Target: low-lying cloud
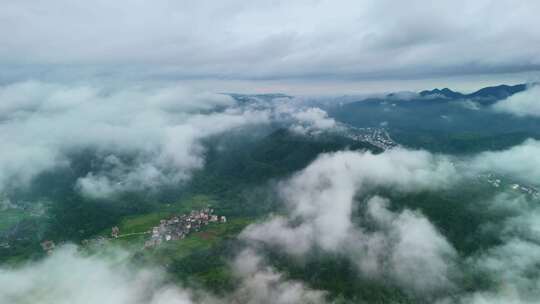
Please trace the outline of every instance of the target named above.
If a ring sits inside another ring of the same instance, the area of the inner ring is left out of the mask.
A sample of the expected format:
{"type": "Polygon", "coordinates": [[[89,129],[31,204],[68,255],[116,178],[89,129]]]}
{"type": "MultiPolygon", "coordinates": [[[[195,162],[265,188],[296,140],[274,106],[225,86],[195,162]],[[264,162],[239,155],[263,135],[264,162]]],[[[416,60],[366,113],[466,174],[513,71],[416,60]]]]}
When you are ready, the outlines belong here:
{"type": "MultiPolygon", "coordinates": [[[[149,269],[136,270],[106,258],[81,256],[72,246],[63,248],[44,260],[21,268],[0,270],[0,302],[40,301],[44,303],[215,303],[226,301],[232,303],[324,303],[325,291],[314,290],[302,282],[293,281],[266,264],[256,250],[258,243],[274,246],[294,256],[302,257],[315,247],[326,252],[343,254],[353,261],[362,276],[395,284],[410,293],[437,297],[442,294],[441,302],[476,303],[534,303],[538,297],[540,244],[540,209],[535,202],[523,196],[502,195],[491,202],[488,209],[507,208],[511,215],[498,222],[500,244],[464,258],[433,222],[420,211],[406,208],[392,208],[391,200],[374,194],[375,190],[387,190],[402,193],[447,189],[472,176],[491,172],[534,184],[540,179],[540,143],[532,139],[507,150],[484,152],[464,159],[399,148],[376,154],[365,151],[345,151],[321,155],[305,169],[279,184],[278,190],[285,203],[286,213],[247,227],[241,235],[249,246],[230,264],[241,285],[224,299],[217,300],[205,292],[170,285],[162,273],[149,269]],[[495,287],[473,292],[462,290],[458,279],[464,265],[487,275],[495,282],[495,287]]],[[[67,86],[37,82],[26,82],[0,87],[0,140],[7,145],[0,152],[0,191],[13,186],[23,187],[42,171],[71,166],[69,153],[90,149],[100,163],[75,183],[78,191],[94,197],[108,197],[118,192],[154,188],[164,184],[186,180],[192,172],[204,166],[204,149],[200,140],[237,128],[274,121],[286,121],[292,129],[304,134],[316,134],[341,127],[320,108],[300,107],[286,101],[241,106],[228,96],[176,87],[107,89],[88,86],[67,86]]],[[[0,209],[11,206],[8,196],[0,205],[0,209]]]]}
{"type": "Polygon", "coordinates": [[[206,92],[198,93],[182,87],[152,88],[128,88],[112,90],[88,86],[67,86],[36,82],[26,82],[0,87],[0,141],[5,144],[0,152],[0,190],[7,185],[24,185],[41,172],[61,166],[69,166],[68,154],[87,149],[104,156],[108,172],[92,172],[80,181],[79,185],[82,191],[100,196],[106,194],[115,188],[147,187],[165,178],[175,181],[183,179],[194,169],[200,168],[203,164],[202,149],[198,141],[202,138],[248,124],[264,122],[267,118],[263,112],[252,113],[236,109],[205,114],[199,112],[222,106],[230,106],[235,103],[230,97],[206,92]],[[128,167],[119,159],[126,155],[135,156],[135,163],[128,167]],[[170,174],[165,172],[167,168],[172,168],[170,174]]]}
{"type": "Polygon", "coordinates": [[[507,98],[496,103],[493,107],[495,111],[509,113],[521,117],[531,116],[534,117],[540,117],[540,85],[533,85],[526,90],[522,92],[517,93],[507,98]]]}
{"type": "Polygon", "coordinates": [[[0,302],[7,303],[77,304],[90,303],[117,304],[129,303],[146,304],[163,304],[168,303],[187,304],[192,303],[190,292],[166,283],[164,275],[155,269],[141,269],[127,265],[122,260],[126,258],[125,253],[116,253],[124,256],[106,257],[91,256],[86,257],[78,253],[75,246],[66,246],[55,251],[53,255],[39,262],[30,264],[18,269],[12,269],[4,268],[0,269],[0,302]]]}
{"type": "Polygon", "coordinates": [[[31,182],[33,178],[44,171],[70,167],[72,154],[86,151],[97,160],[91,171],[77,180],[76,189],[86,195],[103,198],[125,191],[153,189],[161,185],[174,184],[187,180],[193,171],[202,168],[204,164],[204,148],[200,142],[205,138],[250,125],[265,124],[271,121],[282,121],[305,133],[315,133],[332,128],[337,124],[320,108],[301,107],[283,102],[265,102],[241,105],[228,95],[197,91],[183,86],[147,87],[142,86],[111,88],[86,85],[64,85],[31,81],[0,86],[0,140],[3,144],[0,154],[0,193],[7,188],[23,187],[31,182]]]}
{"type": "Polygon", "coordinates": [[[377,187],[385,187],[399,191],[408,192],[426,189],[440,189],[450,186],[457,174],[453,165],[447,158],[434,156],[424,151],[411,151],[398,148],[375,156],[369,152],[340,152],[321,156],[305,169],[281,186],[281,191],[289,212],[287,216],[275,216],[264,222],[250,226],[241,235],[245,239],[278,246],[295,255],[305,255],[314,245],[330,252],[345,252],[353,259],[364,274],[371,277],[392,277],[396,283],[419,292],[434,292],[440,289],[447,289],[451,284],[447,279],[451,261],[456,254],[454,249],[429,221],[420,213],[407,210],[400,213],[391,212],[387,206],[387,201],[378,197],[370,198],[365,216],[375,223],[379,230],[375,233],[367,232],[353,221],[353,215],[358,206],[355,198],[359,195],[365,195],[377,187]],[[406,278],[411,272],[409,267],[422,269],[415,281],[406,278]]]}
{"type": "Polygon", "coordinates": [[[493,172],[504,175],[508,175],[515,179],[523,182],[537,184],[540,179],[540,141],[529,139],[523,143],[501,151],[489,151],[480,153],[466,162],[466,167],[473,172],[493,172]]]}
{"type": "Polygon", "coordinates": [[[241,286],[231,297],[231,302],[235,303],[262,304],[266,303],[271,304],[306,303],[316,304],[325,302],[325,292],[318,290],[311,289],[301,282],[288,280],[280,273],[265,264],[261,256],[251,249],[245,249],[234,259],[233,268],[237,276],[241,278],[243,282],[241,286]]]}
{"type": "Polygon", "coordinates": [[[485,249],[472,256],[465,258],[462,262],[469,271],[474,270],[487,280],[491,281],[492,287],[487,289],[470,292],[463,292],[450,299],[446,298],[442,299],[437,303],[483,304],[492,303],[515,303],[522,304],[537,303],[540,296],[540,271],[538,267],[540,259],[540,239],[539,234],[540,208],[537,201],[526,196],[508,192],[497,195],[493,200],[477,205],[484,212],[506,215],[503,220],[488,223],[489,227],[484,228],[494,231],[500,239],[500,244],[485,249]]]}
{"type": "Polygon", "coordinates": [[[277,101],[272,105],[274,116],[276,116],[277,120],[289,120],[290,124],[289,129],[297,134],[306,135],[317,135],[326,131],[336,131],[343,128],[336,120],[330,117],[327,112],[318,107],[314,107],[302,105],[302,101],[295,102],[295,100],[286,100],[281,102],[277,101]]]}
{"type": "Polygon", "coordinates": [[[14,268],[0,268],[0,303],[84,304],[92,303],[115,304],[169,304],[270,303],[284,304],[297,303],[324,303],[324,292],[311,289],[300,282],[288,280],[285,276],[265,264],[262,258],[253,251],[247,250],[240,253],[231,263],[231,271],[239,280],[239,287],[231,291],[222,298],[218,298],[204,290],[185,288],[168,280],[167,275],[158,268],[154,267],[136,265],[131,262],[128,253],[119,249],[109,250],[102,254],[90,255],[79,251],[75,245],[66,245],[58,249],[50,256],[41,261],[14,268]]]}

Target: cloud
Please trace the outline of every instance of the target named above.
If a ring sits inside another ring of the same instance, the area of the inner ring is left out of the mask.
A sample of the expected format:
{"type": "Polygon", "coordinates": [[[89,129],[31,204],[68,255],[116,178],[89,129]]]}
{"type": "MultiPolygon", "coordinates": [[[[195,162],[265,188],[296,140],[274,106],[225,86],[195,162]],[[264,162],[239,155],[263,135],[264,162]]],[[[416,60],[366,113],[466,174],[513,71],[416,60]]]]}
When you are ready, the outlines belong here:
{"type": "Polygon", "coordinates": [[[406,91],[398,91],[400,92],[395,92],[385,96],[385,98],[389,99],[390,100],[400,101],[407,100],[411,100],[421,98],[423,97],[416,92],[406,91]]]}
{"type": "Polygon", "coordinates": [[[232,296],[233,299],[232,303],[239,301],[242,303],[270,303],[274,304],[301,303],[325,303],[324,297],[326,293],[322,291],[310,289],[301,282],[288,280],[281,274],[270,267],[266,266],[260,256],[250,249],[244,249],[235,259],[233,266],[237,274],[242,280],[241,286],[232,296]]]}
{"type": "MultiPolygon", "coordinates": [[[[248,242],[248,248],[235,258],[231,266],[240,283],[238,288],[219,301],[204,292],[169,285],[160,273],[150,270],[127,267],[96,257],[82,257],[67,246],[42,262],[14,270],[0,269],[0,302],[44,297],[43,302],[59,303],[58,294],[65,295],[65,303],[78,303],[87,299],[109,303],[99,298],[103,293],[120,303],[192,303],[192,294],[203,293],[195,303],[216,303],[220,302],[263,303],[269,299],[274,303],[323,303],[326,293],[312,288],[301,282],[288,279],[286,275],[268,266],[256,251],[258,243],[274,246],[300,258],[314,248],[347,256],[358,268],[361,276],[401,287],[404,291],[444,303],[534,303],[538,297],[540,244],[540,210],[536,200],[507,192],[486,203],[468,202],[486,214],[497,213],[486,228],[495,227],[500,243],[468,256],[461,256],[436,226],[420,211],[392,205],[389,200],[373,194],[386,190],[408,193],[426,190],[449,189],[478,173],[491,172],[519,177],[528,182],[537,181],[534,163],[538,142],[530,140],[520,145],[501,151],[484,152],[468,158],[452,159],[448,156],[399,148],[379,153],[345,151],[321,155],[307,167],[279,184],[278,190],[285,203],[286,214],[272,216],[259,223],[248,226],[240,236],[248,242]],[[477,290],[464,289],[459,278],[468,271],[486,276],[494,284],[477,290]],[[91,286],[80,294],[73,291],[77,286],[91,286]],[[95,268],[92,276],[84,275],[95,268]],[[137,291],[146,293],[143,298],[137,291]]],[[[78,182],[95,182],[93,192],[110,193],[140,182],[135,177],[146,176],[143,180],[153,181],[154,170],[141,165],[160,163],[156,161],[137,161],[133,167],[115,153],[105,153],[100,169],[78,182]],[[121,184],[112,183],[120,176],[121,184]]],[[[227,110],[205,114],[183,110],[177,113],[168,109],[164,117],[178,120],[182,126],[203,126],[207,124],[242,125],[248,112],[258,119],[273,119],[281,112],[273,108],[258,109],[233,107],[227,110]]],[[[34,106],[8,112],[18,114],[17,119],[43,113],[34,106]]],[[[133,144],[137,151],[146,151],[133,144]]]]}
{"type": "MultiPolygon", "coordinates": [[[[381,187],[392,191],[411,192],[455,187],[458,183],[486,172],[501,174],[527,182],[534,182],[539,179],[534,164],[538,143],[532,139],[504,151],[484,152],[470,158],[453,159],[423,151],[412,151],[399,148],[376,155],[366,152],[341,152],[322,155],[306,168],[281,184],[279,189],[287,207],[287,215],[272,216],[265,221],[247,227],[240,236],[255,243],[260,242],[280,248],[295,256],[303,256],[315,247],[331,252],[344,253],[357,264],[362,275],[375,279],[388,278],[406,290],[411,290],[423,295],[460,289],[456,281],[460,274],[457,264],[460,258],[457,252],[436,227],[423,214],[405,208],[400,211],[391,211],[388,200],[375,196],[366,201],[362,199],[381,187]]],[[[503,259],[499,252],[531,246],[529,253],[535,255],[533,249],[538,240],[537,209],[510,196],[500,196],[487,210],[512,214],[521,214],[500,224],[504,238],[509,240],[500,248],[493,248],[477,259],[468,261],[472,268],[494,273],[493,264],[508,273],[507,268],[518,271],[519,275],[511,274],[516,278],[532,265],[524,255],[523,260],[526,265],[522,267],[511,266],[511,259],[503,259]]],[[[516,282],[516,280],[500,276],[502,282],[516,282]]],[[[478,208],[488,208],[479,204],[478,208]]]]}
{"type": "Polygon", "coordinates": [[[324,292],[311,289],[299,282],[289,280],[270,267],[266,266],[261,257],[251,250],[242,251],[231,263],[232,272],[239,280],[239,287],[219,299],[203,290],[188,289],[171,282],[160,268],[147,266],[135,265],[130,261],[129,253],[118,249],[110,249],[100,253],[91,255],[80,252],[75,245],[66,245],[56,249],[54,253],[40,261],[14,268],[0,268],[0,303],[10,303],[75,304],[97,303],[110,304],[180,304],[255,303],[324,303],[324,292]]]}
{"type": "Polygon", "coordinates": [[[540,209],[537,201],[524,196],[513,193],[501,193],[492,200],[477,205],[478,208],[483,208],[481,212],[502,215],[502,220],[493,217],[484,229],[494,230],[500,240],[498,244],[485,249],[471,256],[464,258],[462,262],[467,270],[475,272],[490,283],[490,287],[479,289],[475,291],[462,291],[451,299],[443,298],[438,303],[484,304],[491,303],[537,303],[540,296],[538,286],[540,286],[540,271],[538,267],[540,259],[540,240],[539,233],[540,209]]]}
{"type": "Polygon", "coordinates": [[[500,101],[493,105],[493,108],[495,111],[508,113],[521,117],[529,116],[536,117],[540,117],[540,85],[533,85],[526,90],[513,95],[505,99],[500,101]]]}
{"type": "Polygon", "coordinates": [[[92,303],[115,304],[131,303],[150,304],[162,304],[166,303],[187,304],[192,303],[190,292],[174,286],[166,284],[164,275],[155,269],[143,269],[127,265],[121,261],[126,258],[125,253],[115,252],[113,257],[84,256],[77,252],[76,246],[66,246],[59,249],[51,256],[39,262],[24,266],[18,269],[0,268],[0,303],[30,303],[37,302],[45,304],[75,304],[92,303]]]}
{"type": "Polygon", "coordinates": [[[39,71],[50,76],[63,69],[64,76],[80,75],[82,70],[102,76],[114,71],[128,77],[138,74],[151,78],[157,75],[164,77],[270,79],[294,77],[307,78],[333,77],[348,78],[411,78],[434,75],[462,75],[480,73],[497,73],[538,70],[540,59],[536,51],[540,43],[538,32],[539,22],[535,13],[539,8],[537,1],[480,1],[442,1],[428,5],[418,0],[397,4],[392,1],[347,1],[337,4],[333,1],[269,1],[253,3],[235,0],[222,1],[218,4],[207,1],[154,1],[150,2],[108,1],[91,2],[62,0],[51,3],[35,3],[28,1],[4,3],[0,15],[2,22],[0,36],[5,38],[0,49],[0,61],[14,76],[39,71]]]}
{"type": "Polygon", "coordinates": [[[293,122],[289,128],[294,132],[301,134],[310,134],[315,135],[321,133],[322,131],[337,130],[340,128],[335,120],[328,116],[327,112],[317,107],[299,107],[294,105],[284,104],[279,106],[275,107],[279,114],[280,115],[289,115],[293,122]]]}
{"type": "Polygon", "coordinates": [[[459,106],[460,105],[469,110],[477,111],[480,110],[480,105],[476,102],[469,100],[466,100],[459,102],[459,106]]]}
{"type": "Polygon", "coordinates": [[[540,142],[536,140],[530,139],[521,144],[502,151],[493,151],[483,152],[475,156],[471,159],[467,161],[467,165],[472,172],[493,172],[505,175],[509,175],[513,178],[524,182],[536,184],[540,177],[540,142]]]}
{"type": "Polygon", "coordinates": [[[406,209],[398,214],[388,209],[389,201],[375,196],[367,202],[367,216],[374,221],[379,231],[372,233],[364,233],[360,236],[358,244],[361,246],[357,252],[361,270],[377,274],[384,271],[400,285],[414,290],[423,294],[428,294],[434,291],[438,291],[452,289],[451,272],[457,257],[457,252],[447,240],[425,216],[418,212],[414,212],[406,209]],[[362,259],[363,255],[369,257],[364,262],[362,259]]]}
{"type": "Polygon", "coordinates": [[[453,189],[462,183],[487,172],[534,184],[539,178],[534,165],[538,141],[528,140],[522,144],[502,151],[483,152],[472,157],[455,159],[422,151],[412,151],[399,148],[376,155],[366,152],[340,152],[322,155],[305,169],[280,184],[279,190],[288,211],[282,215],[274,215],[259,223],[250,225],[242,232],[241,237],[255,245],[261,242],[302,258],[315,248],[330,252],[343,254],[356,264],[362,276],[395,284],[407,291],[443,303],[535,303],[540,295],[537,291],[540,283],[538,264],[540,249],[540,209],[535,198],[510,191],[501,193],[487,202],[472,201],[467,204],[483,214],[491,215],[478,234],[493,233],[501,242],[469,256],[462,256],[428,218],[420,212],[402,207],[397,210],[391,208],[389,199],[371,195],[381,187],[393,191],[412,192],[428,189],[453,189]],[[463,287],[462,277],[472,274],[484,277],[491,285],[472,290],[463,287]]]}
{"type": "Polygon", "coordinates": [[[265,110],[257,111],[235,107],[235,101],[225,95],[194,91],[180,86],[164,87],[125,87],[112,89],[90,86],[70,86],[38,82],[25,82],[0,87],[0,141],[5,143],[0,153],[0,192],[4,187],[27,185],[35,176],[43,171],[70,165],[70,154],[82,151],[92,151],[101,163],[77,182],[78,188],[84,193],[100,197],[117,191],[150,188],[168,181],[174,183],[188,178],[191,172],[204,164],[203,149],[200,139],[247,125],[268,122],[268,114],[265,110]],[[227,108],[219,111],[211,110],[217,108],[227,108]]]}
{"type": "Polygon", "coordinates": [[[337,123],[322,109],[286,99],[268,101],[255,98],[246,103],[238,103],[228,95],[201,91],[177,84],[137,86],[129,85],[100,86],[96,85],[59,84],[46,82],[29,81],[0,86],[0,140],[4,145],[0,152],[0,194],[3,190],[23,187],[30,184],[33,178],[44,171],[70,167],[75,154],[86,153],[85,157],[92,160],[91,170],[74,182],[77,190],[86,195],[97,198],[106,198],[125,191],[153,190],[163,185],[175,185],[188,179],[193,171],[203,167],[205,150],[201,142],[205,138],[251,125],[265,124],[273,122],[304,134],[315,134],[338,129],[337,123]]]}
{"type": "Polygon", "coordinates": [[[321,156],[306,168],[282,184],[280,190],[289,210],[287,216],[275,216],[261,223],[249,226],[242,232],[241,237],[248,240],[277,246],[294,255],[302,256],[315,246],[330,252],[345,252],[356,263],[363,274],[374,278],[391,277],[397,284],[418,292],[435,292],[452,287],[448,278],[456,252],[429,220],[419,213],[408,210],[397,213],[390,211],[386,200],[375,197],[368,201],[365,215],[379,227],[375,233],[365,231],[353,218],[354,211],[359,207],[356,197],[364,195],[379,187],[408,192],[424,189],[438,189],[450,186],[457,173],[448,159],[432,155],[424,151],[411,151],[399,148],[376,155],[366,152],[339,152],[321,156]]]}

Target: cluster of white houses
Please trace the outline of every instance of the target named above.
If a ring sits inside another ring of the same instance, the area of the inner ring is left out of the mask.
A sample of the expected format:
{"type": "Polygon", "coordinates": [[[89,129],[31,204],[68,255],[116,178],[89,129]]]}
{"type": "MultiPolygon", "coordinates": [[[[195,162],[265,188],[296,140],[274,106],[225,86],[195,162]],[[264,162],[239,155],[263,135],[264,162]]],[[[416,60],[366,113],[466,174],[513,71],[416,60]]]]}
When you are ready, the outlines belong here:
{"type": "Polygon", "coordinates": [[[349,132],[344,135],[356,141],[367,142],[384,150],[389,150],[397,146],[397,143],[393,141],[389,134],[387,130],[383,128],[374,128],[372,127],[362,128],[348,127],[349,132]]]}
{"type": "Polygon", "coordinates": [[[191,232],[200,230],[202,226],[208,225],[208,223],[215,222],[223,223],[227,221],[226,217],[213,214],[214,210],[210,208],[203,208],[205,209],[191,211],[191,213],[177,216],[173,216],[167,219],[162,219],[159,226],[152,227],[150,239],[145,242],[144,248],[149,248],[157,246],[166,241],[179,240],[184,238],[191,232]]]}

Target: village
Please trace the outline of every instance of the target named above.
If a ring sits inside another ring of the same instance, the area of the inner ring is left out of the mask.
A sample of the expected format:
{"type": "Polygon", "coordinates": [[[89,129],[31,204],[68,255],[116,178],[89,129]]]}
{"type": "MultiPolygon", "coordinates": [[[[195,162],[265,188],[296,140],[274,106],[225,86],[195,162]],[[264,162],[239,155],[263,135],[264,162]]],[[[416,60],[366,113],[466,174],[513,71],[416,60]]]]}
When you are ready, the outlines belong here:
{"type": "Polygon", "coordinates": [[[152,227],[152,231],[148,231],[151,235],[149,240],[145,241],[144,248],[150,248],[158,246],[163,242],[173,241],[183,239],[191,232],[195,231],[195,232],[199,231],[202,227],[207,225],[212,222],[221,223],[225,223],[227,220],[225,216],[213,215],[214,210],[210,208],[203,208],[205,209],[191,211],[191,213],[178,216],[173,216],[167,219],[160,220],[160,225],[152,227]]]}
{"type": "Polygon", "coordinates": [[[513,190],[528,195],[532,196],[534,198],[540,198],[540,192],[534,187],[530,185],[526,185],[514,183],[510,183],[510,182],[503,179],[503,178],[490,173],[488,174],[482,174],[478,176],[482,179],[485,179],[489,184],[496,188],[503,186],[509,187],[513,190]]]}
{"type": "Polygon", "coordinates": [[[367,142],[371,144],[384,150],[389,150],[397,146],[397,145],[390,136],[387,130],[383,128],[374,128],[372,127],[360,128],[349,126],[348,128],[349,132],[345,134],[347,137],[357,141],[367,142]]]}
{"type": "MultiPolygon", "coordinates": [[[[151,235],[144,243],[143,249],[147,249],[156,247],[160,245],[164,242],[182,240],[192,232],[197,232],[210,223],[226,223],[228,219],[224,216],[215,215],[213,208],[204,208],[199,210],[192,210],[189,214],[175,215],[165,219],[161,219],[159,225],[153,227],[147,231],[137,232],[125,234],[121,234],[120,228],[117,226],[111,227],[111,234],[109,238],[102,236],[98,236],[91,239],[82,241],[83,246],[91,245],[103,246],[110,241],[120,238],[136,235],[151,235]]],[[[50,255],[54,250],[56,246],[54,242],[50,240],[46,240],[41,243],[43,251],[50,255]]]]}

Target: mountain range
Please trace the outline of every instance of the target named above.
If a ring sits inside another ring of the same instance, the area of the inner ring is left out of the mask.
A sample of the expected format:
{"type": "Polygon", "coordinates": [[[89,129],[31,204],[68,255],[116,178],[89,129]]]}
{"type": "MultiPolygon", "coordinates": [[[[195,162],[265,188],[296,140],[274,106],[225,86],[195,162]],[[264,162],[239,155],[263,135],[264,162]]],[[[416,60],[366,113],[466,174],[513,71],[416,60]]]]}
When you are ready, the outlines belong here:
{"type": "Polygon", "coordinates": [[[523,91],[527,89],[528,84],[506,85],[502,85],[486,87],[469,94],[465,94],[448,89],[448,88],[428,90],[421,91],[419,95],[424,98],[433,98],[438,99],[442,98],[447,99],[465,99],[472,100],[484,105],[488,105],[500,100],[504,99],[512,95],[523,91]]]}

